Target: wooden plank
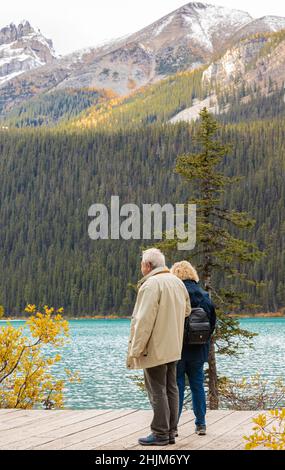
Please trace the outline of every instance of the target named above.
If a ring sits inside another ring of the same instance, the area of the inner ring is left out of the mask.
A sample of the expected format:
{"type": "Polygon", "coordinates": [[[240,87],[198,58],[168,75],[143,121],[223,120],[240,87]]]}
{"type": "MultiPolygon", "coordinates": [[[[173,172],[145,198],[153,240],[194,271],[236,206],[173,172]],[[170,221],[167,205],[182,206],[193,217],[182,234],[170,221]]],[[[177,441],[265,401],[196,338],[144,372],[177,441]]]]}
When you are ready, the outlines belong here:
{"type": "MultiPolygon", "coordinates": [[[[97,450],[104,445],[111,444],[114,440],[118,440],[119,438],[123,438],[129,434],[144,428],[148,425],[150,420],[149,416],[147,416],[145,411],[137,411],[135,417],[130,416],[123,420],[120,420],[120,423],[117,422],[117,428],[112,428],[108,427],[102,432],[96,433],[88,439],[74,444],[70,444],[64,449],[71,450],[76,450],[80,449],[89,450],[97,450]]],[[[110,448],[113,448],[112,444],[110,448]]]]}
{"type": "Polygon", "coordinates": [[[252,418],[258,414],[257,412],[253,412],[253,414],[247,418],[244,422],[232,428],[229,433],[226,434],[224,433],[219,436],[208,443],[203,449],[206,450],[227,450],[234,449],[237,445],[242,447],[244,449],[246,442],[243,438],[244,435],[251,432],[253,427],[252,418]]]}
{"type": "Polygon", "coordinates": [[[9,414],[16,413],[20,411],[19,409],[0,409],[0,419],[5,416],[9,414]]]}
{"type": "Polygon", "coordinates": [[[129,415],[133,415],[137,410],[116,410],[103,413],[99,415],[84,421],[82,419],[80,422],[73,424],[61,426],[61,427],[55,430],[50,430],[41,432],[40,435],[42,437],[53,438],[53,439],[66,436],[72,435],[76,433],[91,429],[98,426],[102,424],[108,424],[111,428],[114,424],[114,421],[129,415]]]}
{"type": "Polygon", "coordinates": [[[71,410],[58,410],[60,409],[54,410],[37,410],[15,409],[14,408],[13,413],[10,413],[2,415],[0,413],[0,422],[3,423],[9,423],[9,422],[19,418],[19,417],[34,418],[32,417],[42,418],[46,418],[47,416],[51,417],[54,415],[58,415],[63,412],[66,416],[77,412],[79,411],[71,410]]]}
{"type": "Polygon", "coordinates": [[[57,429],[39,429],[37,433],[33,433],[30,439],[19,440],[9,445],[9,449],[35,449],[39,448],[44,449],[63,449],[70,442],[76,442],[84,439],[85,435],[89,437],[96,432],[100,433],[101,428],[108,427],[117,426],[116,421],[129,415],[135,413],[135,410],[115,410],[117,411],[101,413],[101,415],[83,421],[81,420],[74,424],[61,426],[57,426],[57,429]],[[38,447],[38,439],[41,439],[40,443],[40,447],[38,447]]]}
{"type": "Polygon", "coordinates": [[[31,410],[27,410],[19,409],[18,410],[14,410],[14,412],[0,414],[0,421],[1,423],[8,422],[11,420],[18,418],[20,416],[29,416],[31,410]]]}
{"type": "MultiPolygon", "coordinates": [[[[15,426],[12,425],[14,419],[10,419],[7,425],[11,426],[11,429],[18,427],[24,427],[28,430],[33,426],[35,420],[37,428],[39,422],[42,426],[44,423],[48,425],[58,421],[61,423],[67,420],[68,422],[72,418],[83,420],[95,416],[99,413],[100,414],[108,412],[106,409],[105,411],[99,410],[86,410],[86,413],[82,413],[82,411],[74,411],[66,413],[65,411],[61,410],[51,410],[39,415],[34,411],[29,412],[25,415],[23,420],[24,424],[19,419],[19,426],[18,421],[14,421],[15,426]]],[[[0,429],[0,436],[2,431],[4,429],[0,429]]]]}
{"type": "Polygon", "coordinates": [[[191,450],[192,449],[204,449],[208,443],[222,434],[226,436],[231,432],[231,429],[240,424],[253,415],[253,412],[239,412],[233,411],[222,418],[218,420],[207,428],[207,436],[199,436],[195,434],[189,438],[182,440],[175,449],[191,450]]]}
{"type": "Polygon", "coordinates": [[[5,435],[9,430],[13,430],[20,427],[25,426],[25,427],[34,422],[40,420],[51,420],[55,416],[60,416],[60,412],[58,411],[45,412],[50,414],[49,415],[45,414],[41,414],[36,411],[30,412],[24,410],[21,412],[19,412],[12,415],[7,415],[6,419],[0,420],[0,436],[5,430],[5,435]]]}
{"type": "Polygon", "coordinates": [[[10,431],[14,432],[15,429],[20,428],[25,428],[28,432],[35,424],[37,427],[46,423],[53,423],[57,420],[69,419],[72,416],[80,416],[78,412],[66,413],[61,410],[51,410],[40,414],[36,411],[26,411],[24,415],[18,415],[18,419],[14,419],[14,418],[4,421],[0,429],[0,439],[2,434],[7,435],[10,431]]]}
{"type": "Polygon", "coordinates": [[[12,429],[7,432],[3,433],[2,434],[0,430],[0,446],[14,443],[19,442],[23,439],[27,440],[34,436],[36,436],[44,430],[55,430],[62,427],[66,425],[84,421],[84,420],[93,418],[96,416],[107,413],[107,410],[87,410],[83,414],[82,411],[74,411],[70,414],[71,413],[66,414],[65,411],[61,411],[53,412],[51,417],[50,412],[46,412],[45,417],[21,426],[19,429],[14,430],[12,429]]]}
{"type": "MultiPolygon", "coordinates": [[[[163,447],[163,449],[167,450],[184,449],[184,445],[195,437],[199,437],[195,433],[195,428],[194,419],[189,423],[185,423],[178,428],[178,438],[176,438],[176,444],[163,447]]],[[[208,428],[214,424],[220,421],[225,417],[229,416],[234,412],[227,410],[214,410],[216,411],[211,411],[207,414],[207,418],[208,428]]],[[[146,447],[141,446],[137,444],[137,445],[132,448],[135,450],[142,450],[146,447]]],[[[148,450],[154,450],[158,448],[155,446],[148,446],[148,450]]],[[[200,440],[202,438],[199,436],[200,440]]]]}
{"type": "MultiPolygon", "coordinates": [[[[75,449],[118,450],[124,449],[131,450],[141,450],[146,448],[138,445],[137,439],[141,436],[148,435],[150,431],[150,423],[153,415],[152,410],[33,410],[6,410],[0,410],[0,450],[13,449],[17,450],[24,449],[42,450],[46,449],[77,450],[75,449]]],[[[195,431],[194,416],[192,412],[184,412],[179,423],[179,436],[176,440],[176,444],[160,448],[159,450],[182,450],[201,449],[205,450],[244,449],[245,443],[242,435],[251,433],[253,424],[251,419],[263,411],[242,411],[218,410],[207,412],[207,436],[196,436],[195,431]]],[[[157,450],[158,447],[148,447],[148,450],[157,450]]]]}
{"type": "MultiPolygon", "coordinates": [[[[67,414],[63,411],[54,412],[51,417],[49,411],[47,411],[45,417],[29,423],[26,425],[22,425],[18,430],[13,429],[7,432],[0,431],[0,448],[4,448],[8,445],[12,446],[14,444],[17,449],[17,445],[21,446],[23,441],[26,443],[31,441],[32,438],[46,432],[56,433],[58,429],[63,434],[64,427],[72,424],[79,423],[80,427],[81,428],[89,425],[84,423],[101,415],[109,415],[111,412],[107,410],[87,410],[85,411],[75,411],[67,414]]],[[[50,440],[45,437],[44,442],[50,440]]]]}
{"type": "MultiPolygon", "coordinates": [[[[146,435],[150,433],[150,424],[152,419],[153,413],[152,411],[149,411],[147,426],[134,432],[132,432],[125,436],[118,439],[115,439],[107,444],[97,447],[97,450],[118,450],[122,449],[122,450],[126,449],[131,450],[138,445],[138,438],[146,435]]],[[[183,427],[181,427],[185,424],[189,425],[194,419],[193,412],[187,412],[182,415],[180,422],[179,434],[181,434],[183,427]]]]}
{"type": "MultiPolygon", "coordinates": [[[[103,446],[96,447],[97,451],[99,449],[111,450],[116,449],[141,450],[146,448],[142,446],[139,446],[137,441],[139,437],[146,435],[150,433],[149,424],[147,427],[136,432],[134,434],[122,437],[117,441],[111,441],[103,446]]],[[[194,435],[194,416],[192,412],[184,412],[180,420],[179,431],[179,436],[177,439],[177,441],[181,440],[186,437],[191,433],[191,428],[194,435]]],[[[221,419],[221,415],[231,413],[228,411],[220,411],[211,413],[209,421],[214,421],[218,419],[221,419]]],[[[167,446],[163,449],[173,449],[176,447],[172,445],[171,446],[167,446]]],[[[148,449],[153,450],[157,450],[157,447],[153,446],[154,447],[148,447],[148,449]]]]}

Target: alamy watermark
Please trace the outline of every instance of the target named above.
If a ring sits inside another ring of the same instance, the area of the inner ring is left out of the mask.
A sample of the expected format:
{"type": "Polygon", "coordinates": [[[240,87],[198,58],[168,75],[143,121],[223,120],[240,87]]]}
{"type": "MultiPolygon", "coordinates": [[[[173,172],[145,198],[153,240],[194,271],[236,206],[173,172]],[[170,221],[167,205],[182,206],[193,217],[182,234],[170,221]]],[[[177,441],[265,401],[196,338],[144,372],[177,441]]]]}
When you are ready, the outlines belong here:
{"type": "Polygon", "coordinates": [[[89,237],[93,240],[121,239],[128,240],[162,240],[163,236],[168,240],[178,239],[177,246],[178,250],[194,250],[196,242],[196,205],[192,204],[166,204],[162,206],[158,203],[152,204],[142,204],[141,208],[135,204],[125,204],[120,207],[120,201],[119,196],[111,196],[110,211],[107,206],[103,204],[93,204],[88,211],[88,215],[94,219],[89,223],[88,231],[89,237]]]}

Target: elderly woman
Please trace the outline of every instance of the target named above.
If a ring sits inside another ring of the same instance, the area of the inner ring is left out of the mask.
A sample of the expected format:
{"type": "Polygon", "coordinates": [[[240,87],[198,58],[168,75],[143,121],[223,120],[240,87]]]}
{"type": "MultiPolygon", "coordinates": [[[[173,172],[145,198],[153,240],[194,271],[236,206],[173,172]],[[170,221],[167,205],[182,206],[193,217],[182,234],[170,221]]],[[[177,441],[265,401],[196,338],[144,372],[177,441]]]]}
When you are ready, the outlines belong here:
{"type": "MultiPolygon", "coordinates": [[[[182,413],[185,389],[185,375],[187,375],[192,395],[193,409],[195,417],[196,433],[199,435],[206,435],[206,423],[205,419],[206,413],[206,398],[204,386],[204,363],[208,361],[209,349],[209,343],[201,345],[183,345],[182,356],[177,366],[177,381],[179,392],[179,418],[182,413]]],[[[207,292],[201,287],[196,269],[187,261],[182,261],[172,265],[171,272],[183,281],[189,294],[192,308],[198,307],[203,308],[208,315],[212,332],[214,331],[216,320],[215,308],[207,292]]]]}

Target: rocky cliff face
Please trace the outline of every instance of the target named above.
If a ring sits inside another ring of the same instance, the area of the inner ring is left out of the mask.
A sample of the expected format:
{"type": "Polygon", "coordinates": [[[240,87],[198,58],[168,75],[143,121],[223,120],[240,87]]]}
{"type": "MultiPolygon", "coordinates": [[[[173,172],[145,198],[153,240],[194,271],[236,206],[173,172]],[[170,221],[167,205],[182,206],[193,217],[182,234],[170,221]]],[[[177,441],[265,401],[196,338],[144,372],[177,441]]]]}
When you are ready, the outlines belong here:
{"type": "Polygon", "coordinates": [[[279,86],[285,81],[285,30],[280,32],[268,34],[258,34],[243,40],[230,49],[219,59],[210,64],[203,74],[203,78],[204,82],[218,83],[225,86],[232,85],[238,86],[238,84],[244,82],[248,84],[255,82],[263,88],[267,87],[269,80],[271,80],[279,86]]]}

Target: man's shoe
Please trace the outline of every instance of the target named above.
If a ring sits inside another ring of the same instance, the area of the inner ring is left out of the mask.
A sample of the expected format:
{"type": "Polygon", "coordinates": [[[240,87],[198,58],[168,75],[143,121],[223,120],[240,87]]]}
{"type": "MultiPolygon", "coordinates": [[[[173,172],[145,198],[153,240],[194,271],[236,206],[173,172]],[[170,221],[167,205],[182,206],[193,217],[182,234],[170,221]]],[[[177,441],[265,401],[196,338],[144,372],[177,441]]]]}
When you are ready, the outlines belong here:
{"type": "Polygon", "coordinates": [[[196,434],[202,436],[206,435],[206,426],[204,425],[197,425],[195,431],[196,434]]]}
{"type": "Polygon", "coordinates": [[[153,435],[155,434],[150,434],[150,435],[144,438],[140,438],[138,439],[138,443],[143,446],[164,446],[169,445],[169,438],[163,438],[153,435]]]}
{"type": "Polygon", "coordinates": [[[172,431],[172,432],[169,436],[169,444],[175,444],[175,438],[178,437],[178,431],[176,430],[177,431],[172,431]]]}

